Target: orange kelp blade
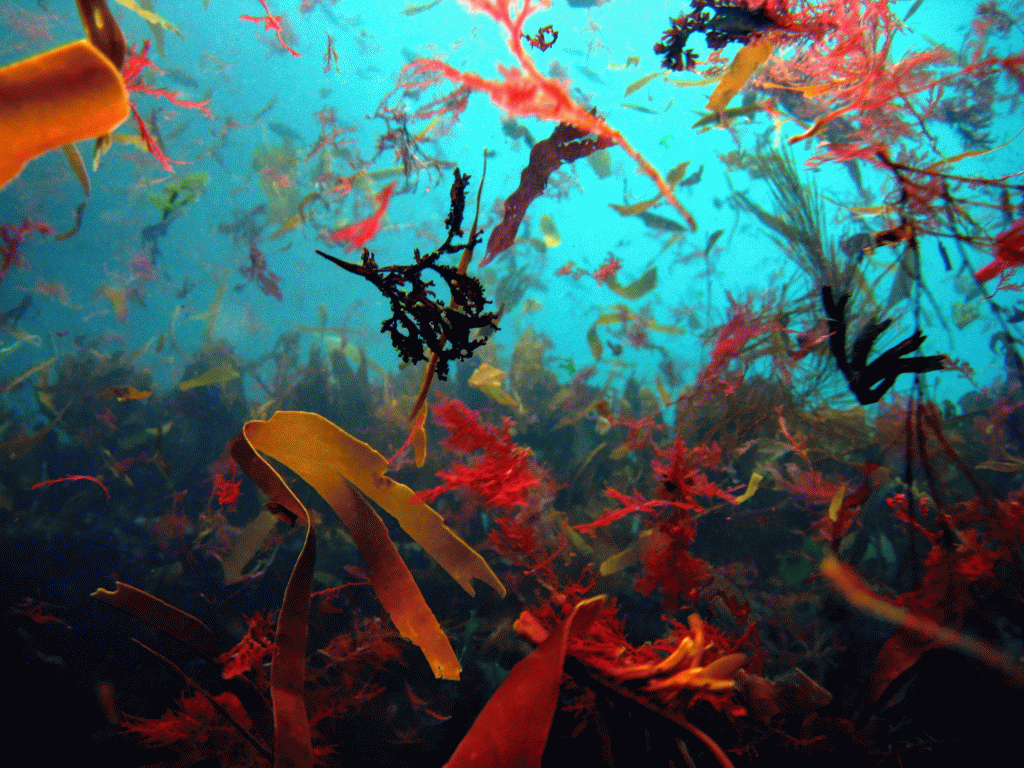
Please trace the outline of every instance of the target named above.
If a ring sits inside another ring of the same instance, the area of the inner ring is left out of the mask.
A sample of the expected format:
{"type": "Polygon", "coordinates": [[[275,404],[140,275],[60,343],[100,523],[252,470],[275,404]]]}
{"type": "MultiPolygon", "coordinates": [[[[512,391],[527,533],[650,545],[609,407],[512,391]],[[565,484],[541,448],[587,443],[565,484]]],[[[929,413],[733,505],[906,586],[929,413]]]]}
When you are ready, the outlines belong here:
{"type": "Polygon", "coordinates": [[[287,466],[306,481],[329,502],[346,480],[390,514],[416,543],[456,580],[469,595],[476,595],[471,582],[475,579],[488,584],[500,598],[505,595],[505,588],[490,568],[485,559],[449,528],[438,513],[417,498],[413,490],[387,476],[388,460],[371,446],[349,434],[318,414],[298,411],[278,411],[267,421],[250,421],[245,426],[245,434],[255,448],[287,466]]]}
{"type": "Polygon", "coordinates": [[[601,609],[606,598],[602,595],[582,601],[576,605],[567,620],[528,656],[516,664],[485,706],[444,768],[539,768],[557,704],[567,646],[572,637],[582,635],[587,631],[601,609]]]}
{"type": "Polygon", "coordinates": [[[471,579],[476,578],[492,583],[504,593],[504,588],[482,558],[456,535],[432,509],[415,500],[412,490],[385,476],[386,458],[315,413],[280,411],[269,421],[248,421],[230,445],[231,456],[265,493],[304,522],[309,514],[261,453],[283,464],[312,486],[328,503],[345,524],[361,552],[373,590],[401,635],[420,647],[437,678],[457,680],[461,671],[456,655],[395,546],[381,517],[350,485],[360,489],[391,513],[414,539],[472,595],[471,579]]]}
{"type": "Polygon", "coordinates": [[[765,35],[756,41],[745,45],[738,53],[710,97],[706,107],[710,111],[721,115],[728,105],[729,101],[743,88],[756,69],[770,57],[774,50],[775,44],[770,35],[765,35]]]}
{"type": "Polygon", "coordinates": [[[88,41],[81,40],[0,68],[0,189],[16,176],[30,159],[57,147],[110,132],[127,118],[129,111],[127,92],[119,72],[104,55],[88,41]]]}

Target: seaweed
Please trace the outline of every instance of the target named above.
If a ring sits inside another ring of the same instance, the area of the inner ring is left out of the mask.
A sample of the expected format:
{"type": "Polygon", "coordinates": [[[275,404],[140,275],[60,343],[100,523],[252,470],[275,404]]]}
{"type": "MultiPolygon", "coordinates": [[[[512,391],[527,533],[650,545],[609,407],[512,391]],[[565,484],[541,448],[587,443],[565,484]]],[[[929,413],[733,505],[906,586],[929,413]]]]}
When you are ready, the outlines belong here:
{"type": "Polygon", "coordinates": [[[392,343],[406,364],[429,360],[428,352],[438,356],[437,375],[441,381],[447,379],[449,362],[470,358],[473,352],[488,341],[485,335],[472,336],[473,332],[487,328],[497,329],[497,313],[484,310],[488,302],[479,280],[461,272],[457,267],[439,263],[440,257],[472,248],[478,241],[474,232],[466,244],[452,241],[463,234],[461,228],[465,205],[465,189],[471,179],[456,168],[451,191],[451,208],[446,220],[447,238],[435,251],[422,256],[418,248],[414,252],[414,264],[379,266],[373,254],[364,248],[360,263],[347,262],[317,249],[318,254],[342,268],[367,279],[390,301],[392,316],[382,323],[381,330],[389,334],[392,343]],[[444,281],[452,296],[448,306],[432,290],[434,283],[423,276],[430,269],[444,281]]]}
{"type": "Polygon", "coordinates": [[[570,124],[563,122],[558,124],[549,137],[533,145],[530,152],[529,164],[523,169],[517,189],[505,200],[503,220],[493,229],[487,245],[486,255],[480,266],[484,266],[513,245],[516,235],[530,203],[542,194],[549,177],[564,162],[571,162],[611,146],[613,142],[605,137],[589,138],[586,132],[570,124]]]}
{"type": "Polygon", "coordinates": [[[699,61],[699,56],[693,49],[685,48],[690,34],[705,34],[707,46],[712,50],[720,50],[730,43],[735,42],[746,44],[758,35],[778,27],[778,23],[766,8],[749,8],[745,2],[733,0],[691,0],[692,11],[670,19],[671,27],[662,34],[662,42],[656,43],[653,48],[654,52],[662,57],[662,67],[674,71],[692,70],[699,61]],[[713,17],[708,12],[708,7],[716,13],[713,17]]]}
{"type": "Polygon", "coordinates": [[[926,338],[919,330],[881,354],[872,363],[867,362],[872,346],[879,337],[893,322],[891,318],[878,322],[872,319],[857,336],[854,342],[852,358],[848,356],[846,345],[847,325],[845,310],[850,298],[849,294],[841,294],[836,300],[829,285],[822,288],[822,297],[831,333],[830,348],[853,393],[863,406],[878,402],[895,383],[898,376],[904,373],[918,374],[948,369],[950,359],[945,355],[921,356],[911,358],[905,357],[920,348],[926,338]]]}

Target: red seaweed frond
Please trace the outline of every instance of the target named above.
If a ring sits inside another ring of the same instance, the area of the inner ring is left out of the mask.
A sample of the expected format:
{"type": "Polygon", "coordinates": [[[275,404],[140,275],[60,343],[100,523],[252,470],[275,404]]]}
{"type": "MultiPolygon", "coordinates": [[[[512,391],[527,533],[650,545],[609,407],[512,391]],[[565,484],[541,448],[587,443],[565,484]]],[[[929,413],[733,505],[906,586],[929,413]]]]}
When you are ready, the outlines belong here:
{"type": "Polygon", "coordinates": [[[754,311],[748,303],[741,305],[729,296],[731,305],[729,320],[719,330],[709,363],[700,371],[695,391],[696,395],[702,395],[712,386],[723,386],[729,394],[742,382],[746,369],[747,363],[741,359],[741,370],[738,379],[725,383],[723,378],[731,362],[740,359],[740,354],[754,340],[763,335],[781,332],[781,327],[776,319],[754,311]]]}
{"type": "Polygon", "coordinates": [[[21,244],[27,235],[34,232],[45,235],[54,235],[54,230],[48,225],[41,222],[36,222],[26,217],[21,224],[16,227],[9,224],[0,225],[0,282],[12,265],[23,269],[28,266],[23,260],[19,251],[21,244]]]}
{"type": "Polygon", "coordinates": [[[365,219],[352,223],[329,234],[328,240],[334,244],[345,243],[345,251],[349,252],[361,248],[379,232],[383,217],[387,210],[392,196],[396,187],[396,183],[392,182],[377,195],[377,209],[372,215],[365,219]]]}
{"type": "Polygon", "coordinates": [[[260,677],[265,683],[267,673],[264,667],[276,647],[273,641],[275,630],[275,612],[264,615],[256,611],[251,618],[247,618],[248,628],[246,634],[234,647],[217,658],[216,661],[222,665],[222,675],[224,679],[230,679],[257,669],[260,677]]]}
{"type": "Polygon", "coordinates": [[[239,268],[239,272],[249,281],[258,283],[260,289],[263,293],[280,301],[284,298],[279,286],[280,277],[269,270],[267,261],[265,256],[259,247],[257,240],[253,236],[249,242],[249,266],[245,268],[239,268]]]}
{"type": "Polygon", "coordinates": [[[212,697],[236,724],[229,723],[210,701],[205,693],[195,692],[181,697],[176,707],[167,711],[160,718],[145,718],[125,713],[121,723],[126,732],[137,734],[145,747],[168,747],[179,752],[182,758],[173,764],[181,766],[197,765],[209,760],[214,764],[235,766],[239,768],[265,766],[266,762],[253,746],[239,732],[239,727],[249,733],[252,729],[252,722],[237,696],[229,692],[224,692],[212,697]]]}
{"type": "Polygon", "coordinates": [[[498,66],[502,80],[489,80],[475,73],[461,71],[441,61],[429,59],[413,61],[409,68],[412,72],[426,76],[436,74],[470,89],[486,92],[494,104],[512,116],[530,116],[570,125],[581,131],[619,145],[625,150],[647,176],[651,178],[668,201],[683,217],[692,229],[696,229],[696,223],[691,215],[679,201],[672,188],[649,162],[626,139],[621,133],[596,114],[573,99],[569,90],[571,83],[542,75],[523,46],[523,26],[527,18],[538,10],[549,5],[547,1],[536,3],[524,0],[516,12],[513,0],[465,0],[472,10],[487,14],[506,30],[508,47],[519,67],[498,66]]]}
{"type": "Polygon", "coordinates": [[[232,510],[236,508],[238,499],[240,495],[240,490],[241,478],[236,479],[237,465],[233,464],[231,468],[231,479],[226,478],[226,473],[219,473],[215,474],[213,479],[214,489],[218,504],[222,506],[229,506],[232,510]]]}
{"type": "Polygon", "coordinates": [[[443,446],[461,453],[484,452],[467,463],[457,463],[437,474],[445,483],[420,495],[429,503],[443,493],[460,488],[468,491],[483,505],[505,509],[524,509],[532,505],[531,489],[541,486],[543,475],[529,449],[517,445],[510,436],[512,421],[506,418],[500,428],[482,421],[479,415],[457,399],[445,400],[439,399],[432,408],[433,419],[448,431],[448,437],[441,441],[443,446]]]}

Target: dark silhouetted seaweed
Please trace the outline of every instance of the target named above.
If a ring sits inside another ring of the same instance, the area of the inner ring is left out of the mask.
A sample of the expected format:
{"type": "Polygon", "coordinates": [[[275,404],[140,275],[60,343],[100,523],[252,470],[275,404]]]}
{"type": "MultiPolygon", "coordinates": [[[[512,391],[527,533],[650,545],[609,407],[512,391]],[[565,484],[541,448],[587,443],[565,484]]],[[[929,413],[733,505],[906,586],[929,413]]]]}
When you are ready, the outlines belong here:
{"type": "Polygon", "coordinates": [[[406,363],[415,363],[429,359],[428,351],[438,356],[437,376],[441,380],[447,379],[449,361],[469,358],[474,350],[486,343],[486,336],[471,337],[474,330],[491,327],[496,328],[497,313],[483,311],[489,302],[484,295],[483,288],[476,278],[460,273],[457,267],[438,263],[441,256],[460,252],[480,241],[454,243],[454,238],[463,235],[461,228],[465,204],[465,189],[470,179],[456,168],[451,193],[451,209],[445,221],[448,236],[438,249],[424,256],[416,248],[414,264],[379,267],[373,254],[364,248],[360,263],[347,262],[318,250],[318,254],[341,267],[370,281],[390,302],[393,315],[382,323],[382,331],[389,333],[393,345],[406,363]],[[445,282],[451,294],[451,306],[432,291],[433,281],[424,279],[425,270],[432,270],[445,282]]]}
{"type": "Polygon", "coordinates": [[[872,363],[867,362],[872,346],[881,334],[891,326],[892,320],[888,319],[878,322],[871,320],[858,335],[853,344],[852,357],[848,357],[846,345],[847,326],[845,312],[850,295],[845,293],[834,299],[831,286],[824,286],[822,290],[823,303],[828,318],[831,350],[853,393],[862,405],[877,403],[895,383],[898,376],[904,373],[922,373],[946,369],[948,358],[944,355],[905,357],[920,348],[926,337],[918,330],[880,355],[872,363]]]}
{"type": "Polygon", "coordinates": [[[654,44],[654,52],[662,56],[662,66],[673,71],[691,70],[699,60],[698,54],[685,46],[691,34],[704,34],[709,49],[719,50],[731,42],[748,43],[756,35],[777,27],[777,21],[763,8],[750,8],[743,2],[735,2],[731,0],[691,0],[692,11],[670,19],[671,27],[662,34],[662,42],[654,44]],[[714,16],[708,13],[708,7],[715,12],[714,16]]]}

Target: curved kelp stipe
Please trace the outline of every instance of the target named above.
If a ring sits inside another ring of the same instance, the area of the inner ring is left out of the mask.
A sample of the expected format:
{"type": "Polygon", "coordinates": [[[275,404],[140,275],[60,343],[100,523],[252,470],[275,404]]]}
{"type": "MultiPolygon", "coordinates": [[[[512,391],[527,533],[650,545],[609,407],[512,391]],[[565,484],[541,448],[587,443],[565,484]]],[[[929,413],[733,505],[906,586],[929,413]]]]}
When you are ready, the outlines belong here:
{"type": "Polygon", "coordinates": [[[852,568],[830,555],[824,558],[818,567],[820,571],[854,608],[897,627],[897,631],[885,644],[877,657],[866,694],[867,704],[875,702],[896,678],[915,664],[925,651],[936,648],[950,647],[970,656],[998,671],[1017,688],[1024,688],[1024,663],[987,642],[975,638],[881,598],[863,584],[852,568]]]}
{"type": "Polygon", "coordinates": [[[311,516],[277,472],[258,454],[245,434],[250,422],[233,440],[230,447],[231,454],[246,473],[275,503],[285,508],[306,525],[306,537],[286,588],[278,620],[271,670],[271,696],[274,720],[274,768],[295,768],[313,766],[313,754],[309,721],[304,695],[304,685],[308,631],[308,621],[316,553],[316,536],[311,516]]]}
{"type": "Polygon", "coordinates": [[[92,597],[137,618],[150,626],[167,634],[208,658],[212,659],[218,656],[221,650],[211,629],[196,617],[136,587],[118,581],[113,591],[102,588],[93,591],[92,597]]]}
{"type": "Polygon", "coordinates": [[[119,72],[103,53],[88,41],[80,40],[0,68],[0,189],[16,176],[31,159],[63,145],[109,133],[127,118],[129,111],[127,92],[119,72]]]}

